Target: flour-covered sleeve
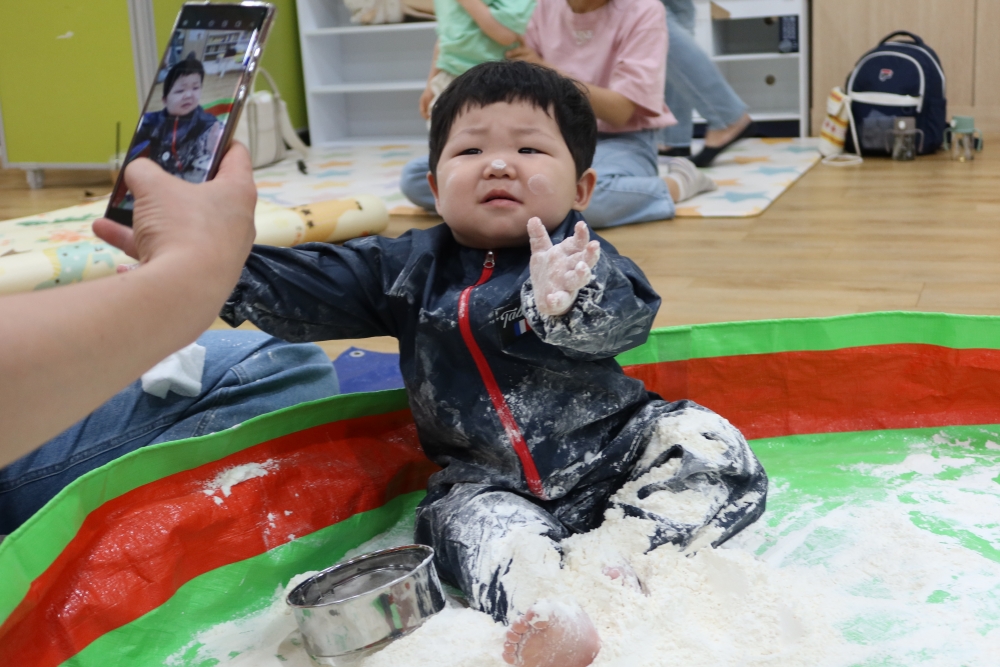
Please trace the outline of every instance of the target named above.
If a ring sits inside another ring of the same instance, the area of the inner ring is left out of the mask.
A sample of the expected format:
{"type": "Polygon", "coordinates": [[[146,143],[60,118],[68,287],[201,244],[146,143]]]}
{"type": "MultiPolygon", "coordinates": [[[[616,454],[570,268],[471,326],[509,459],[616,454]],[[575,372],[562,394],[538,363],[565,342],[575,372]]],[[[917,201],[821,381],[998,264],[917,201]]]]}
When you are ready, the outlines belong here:
{"type": "Polygon", "coordinates": [[[386,239],[382,237],[368,237],[340,246],[318,243],[305,244],[292,249],[255,245],[246,263],[240,280],[220,314],[223,320],[234,327],[248,320],[267,333],[292,342],[383,336],[396,336],[398,332],[396,306],[388,294],[401,266],[400,255],[406,239],[386,239]]]}
{"type": "Polygon", "coordinates": [[[521,291],[522,306],[529,324],[542,341],[558,347],[570,357],[580,359],[595,359],[612,357],[645,342],[660,304],[660,300],[639,268],[630,260],[618,254],[612,246],[602,240],[601,255],[593,270],[592,280],[580,290],[570,310],[561,316],[547,317],[539,313],[530,278],[525,282],[521,291]]]}

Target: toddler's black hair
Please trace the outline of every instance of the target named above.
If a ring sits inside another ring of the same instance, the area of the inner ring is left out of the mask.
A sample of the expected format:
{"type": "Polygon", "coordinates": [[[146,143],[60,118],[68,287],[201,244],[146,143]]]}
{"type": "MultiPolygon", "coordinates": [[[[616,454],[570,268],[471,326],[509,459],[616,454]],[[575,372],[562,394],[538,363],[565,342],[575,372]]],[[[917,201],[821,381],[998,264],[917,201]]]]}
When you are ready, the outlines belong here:
{"type": "Polygon", "coordinates": [[[467,109],[502,103],[525,102],[541,109],[554,118],[574,160],[578,179],[591,165],[596,147],[597,135],[596,119],[590,103],[576,82],[561,75],[551,69],[522,61],[494,61],[477,65],[456,78],[441,94],[433,108],[429,144],[429,170],[436,175],[437,165],[455,119],[467,109]]]}
{"type": "Polygon", "coordinates": [[[192,51],[186,58],[173,65],[168,72],[164,81],[162,97],[166,98],[178,78],[192,74],[198,74],[203,83],[205,74],[204,68],[200,60],[195,57],[192,51]]]}

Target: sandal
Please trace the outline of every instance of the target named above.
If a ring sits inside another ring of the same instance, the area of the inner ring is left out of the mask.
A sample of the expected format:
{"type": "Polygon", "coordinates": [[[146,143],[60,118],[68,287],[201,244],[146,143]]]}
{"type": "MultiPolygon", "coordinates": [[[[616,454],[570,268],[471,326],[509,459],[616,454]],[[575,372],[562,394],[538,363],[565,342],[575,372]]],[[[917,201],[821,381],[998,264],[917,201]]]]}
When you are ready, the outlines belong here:
{"type": "Polygon", "coordinates": [[[692,160],[697,167],[708,167],[720,153],[741,139],[755,135],[757,131],[757,127],[755,122],[751,121],[738,135],[722,146],[714,147],[705,146],[701,152],[693,157],[692,160]]]}

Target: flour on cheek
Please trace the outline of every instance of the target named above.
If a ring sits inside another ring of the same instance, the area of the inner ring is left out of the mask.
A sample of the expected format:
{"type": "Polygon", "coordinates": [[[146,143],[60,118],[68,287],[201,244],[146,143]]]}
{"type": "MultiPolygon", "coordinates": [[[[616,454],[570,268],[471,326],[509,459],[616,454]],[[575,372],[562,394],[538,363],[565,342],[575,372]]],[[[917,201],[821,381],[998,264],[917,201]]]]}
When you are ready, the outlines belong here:
{"type": "Polygon", "coordinates": [[[550,179],[545,174],[535,174],[528,179],[528,187],[531,192],[536,195],[550,195],[555,194],[555,189],[550,179]]]}

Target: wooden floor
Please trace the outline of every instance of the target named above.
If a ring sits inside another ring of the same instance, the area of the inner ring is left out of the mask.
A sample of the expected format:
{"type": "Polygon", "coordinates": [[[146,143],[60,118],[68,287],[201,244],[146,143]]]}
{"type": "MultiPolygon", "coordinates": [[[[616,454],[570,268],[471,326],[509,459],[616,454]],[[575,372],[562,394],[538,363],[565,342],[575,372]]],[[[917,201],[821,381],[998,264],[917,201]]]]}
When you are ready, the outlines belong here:
{"type": "MultiPolygon", "coordinates": [[[[988,137],[986,150],[970,163],[952,162],[943,154],[907,162],[868,158],[860,167],[816,166],[759,217],[743,219],[685,219],[629,226],[603,232],[603,236],[640,265],[664,300],[655,326],[724,321],[824,316],[885,310],[907,310],[1000,315],[1000,147],[988,137]]],[[[0,171],[0,218],[17,217],[82,202],[85,192],[106,193],[111,187],[106,175],[93,172],[48,172],[45,190],[28,191],[21,171],[0,171]]],[[[381,351],[395,351],[394,339],[324,342],[323,347],[333,358],[351,344],[381,351]]],[[[387,234],[394,237],[412,226],[429,227],[433,222],[394,217],[387,234]]]]}

